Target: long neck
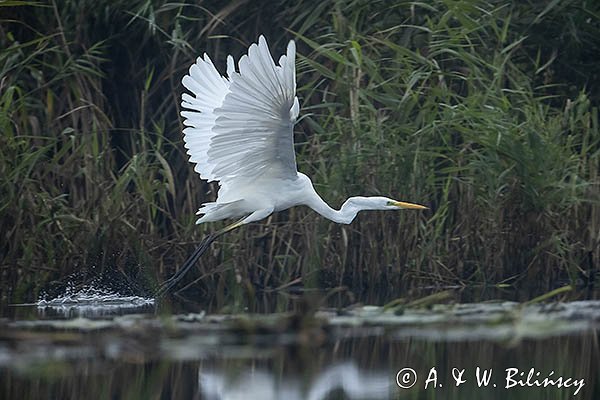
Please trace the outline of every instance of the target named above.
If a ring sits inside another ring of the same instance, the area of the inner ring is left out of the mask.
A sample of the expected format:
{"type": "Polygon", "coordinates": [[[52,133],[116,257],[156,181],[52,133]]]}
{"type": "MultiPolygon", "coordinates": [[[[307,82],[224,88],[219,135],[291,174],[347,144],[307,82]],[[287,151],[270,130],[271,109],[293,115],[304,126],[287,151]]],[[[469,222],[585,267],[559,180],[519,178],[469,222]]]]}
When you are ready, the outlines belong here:
{"type": "Polygon", "coordinates": [[[306,204],[318,213],[327,218],[337,223],[350,224],[362,208],[356,206],[353,202],[353,198],[349,198],[342,206],[340,210],[336,210],[332,208],[315,192],[313,197],[311,195],[306,204]]]}

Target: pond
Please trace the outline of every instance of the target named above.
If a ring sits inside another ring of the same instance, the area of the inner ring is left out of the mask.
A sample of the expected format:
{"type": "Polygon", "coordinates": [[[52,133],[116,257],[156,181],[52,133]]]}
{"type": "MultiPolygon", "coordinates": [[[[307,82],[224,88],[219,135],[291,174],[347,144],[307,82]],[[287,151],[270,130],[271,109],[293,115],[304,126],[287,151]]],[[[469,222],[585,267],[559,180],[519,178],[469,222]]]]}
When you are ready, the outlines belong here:
{"type": "Polygon", "coordinates": [[[7,399],[79,399],[88,398],[139,399],[435,399],[600,399],[599,351],[600,302],[596,293],[582,293],[567,289],[550,298],[527,302],[512,301],[521,294],[489,290],[485,298],[466,302],[464,292],[454,289],[437,291],[414,300],[389,302],[384,307],[337,303],[331,295],[326,302],[319,294],[277,294],[251,309],[238,313],[140,297],[88,290],[31,305],[3,306],[0,324],[0,397],[7,399]]]}

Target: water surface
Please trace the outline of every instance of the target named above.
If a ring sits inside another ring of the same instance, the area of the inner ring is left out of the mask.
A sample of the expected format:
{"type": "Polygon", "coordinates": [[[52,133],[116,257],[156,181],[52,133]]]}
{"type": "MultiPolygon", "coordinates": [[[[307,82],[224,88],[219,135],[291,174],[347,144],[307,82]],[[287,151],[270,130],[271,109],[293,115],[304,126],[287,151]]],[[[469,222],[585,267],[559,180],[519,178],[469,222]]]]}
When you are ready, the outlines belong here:
{"type": "Polygon", "coordinates": [[[44,301],[34,305],[5,307],[0,332],[0,397],[8,399],[58,398],[63,399],[95,398],[168,399],[175,398],[210,399],[518,399],[600,399],[599,352],[600,301],[581,295],[531,304],[503,299],[469,302],[452,290],[429,297],[427,301],[398,302],[387,306],[335,305],[331,295],[327,301],[315,301],[315,295],[288,296],[278,300],[265,299],[237,311],[177,305],[148,298],[89,290],[44,301]]]}

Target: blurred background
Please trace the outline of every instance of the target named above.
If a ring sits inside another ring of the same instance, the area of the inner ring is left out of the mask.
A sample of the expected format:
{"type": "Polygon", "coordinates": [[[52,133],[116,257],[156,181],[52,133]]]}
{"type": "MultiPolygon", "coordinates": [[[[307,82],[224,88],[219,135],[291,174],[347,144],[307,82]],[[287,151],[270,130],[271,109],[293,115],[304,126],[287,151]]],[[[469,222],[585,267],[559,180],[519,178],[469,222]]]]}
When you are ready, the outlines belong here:
{"type": "Polygon", "coordinates": [[[488,285],[536,285],[542,292],[566,283],[589,287],[600,274],[599,101],[600,3],[595,0],[531,1],[434,0],[425,2],[401,1],[194,1],[132,0],[0,1],[0,297],[15,303],[36,300],[42,291],[58,290],[67,281],[85,282],[107,276],[130,291],[143,292],[175,271],[205,234],[220,228],[221,224],[194,225],[199,204],[214,200],[217,187],[200,179],[188,162],[182,140],[180,111],[181,79],[197,57],[207,52],[222,73],[228,53],[237,59],[264,33],[276,60],[292,38],[298,44],[297,78],[302,120],[295,127],[298,168],[312,178],[317,191],[335,208],[349,195],[384,195],[429,206],[429,212],[363,213],[349,227],[332,223],[306,208],[294,208],[233,232],[217,242],[188,277],[189,295],[226,302],[281,287],[345,287],[356,293],[404,290],[417,287],[488,285]]]}

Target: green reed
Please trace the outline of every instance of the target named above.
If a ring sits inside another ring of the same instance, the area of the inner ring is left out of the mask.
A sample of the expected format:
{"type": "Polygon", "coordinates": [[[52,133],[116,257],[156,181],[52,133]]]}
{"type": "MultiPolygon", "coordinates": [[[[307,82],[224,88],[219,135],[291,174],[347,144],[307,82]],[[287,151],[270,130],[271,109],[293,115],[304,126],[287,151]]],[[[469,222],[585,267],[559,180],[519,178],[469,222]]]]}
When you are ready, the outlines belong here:
{"type": "Polygon", "coordinates": [[[0,3],[0,212],[2,293],[17,301],[34,298],[42,287],[60,286],[67,279],[85,279],[106,269],[128,285],[140,280],[146,284],[172,273],[199,239],[217,226],[195,226],[195,212],[202,202],[213,200],[218,186],[201,182],[188,163],[182,144],[179,111],[182,77],[196,56],[206,51],[223,71],[226,53],[238,55],[263,32],[276,55],[289,39],[295,38],[299,49],[298,88],[303,117],[296,129],[299,170],[311,176],[319,193],[336,208],[347,196],[381,194],[430,206],[431,212],[362,213],[351,226],[335,225],[303,207],[283,212],[220,239],[189,279],[202,294],[252,295],[255,290],[279,288],[297,280],[308,286],[394,289],[426,284],[533,282],[550,287],[557,278],[586,283],[598,272],[600,220],[598,178],[598,76],[590,57],[599,50],[599,9],[595,2],[554,2],[542,5],[471,0],[390,3],[383,1],[283,2],[267,7],[257,2],[187,4],[162,1],[63,2],[40,3],[24,1],[0,3]]]}

